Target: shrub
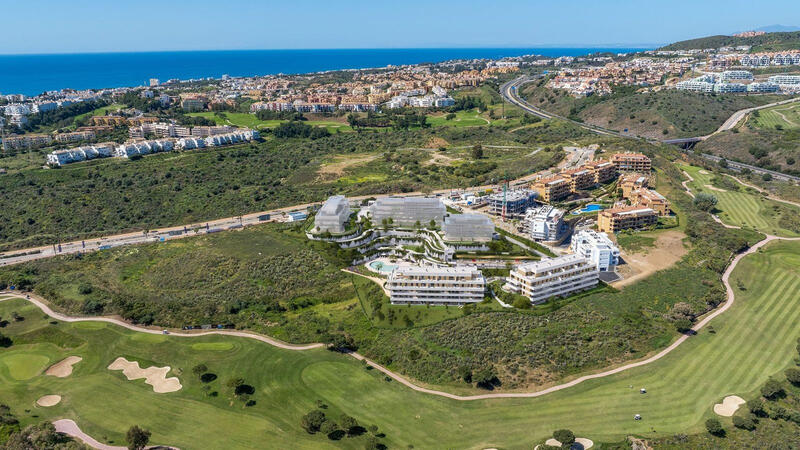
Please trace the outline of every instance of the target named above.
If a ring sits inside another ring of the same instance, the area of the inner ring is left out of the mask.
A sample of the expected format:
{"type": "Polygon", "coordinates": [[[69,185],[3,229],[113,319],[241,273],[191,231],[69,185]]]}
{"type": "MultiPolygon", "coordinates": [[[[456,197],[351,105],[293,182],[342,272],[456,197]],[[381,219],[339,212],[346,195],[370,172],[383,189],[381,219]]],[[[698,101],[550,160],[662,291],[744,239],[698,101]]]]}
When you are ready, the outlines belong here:
{"type": "Polygon", "coordinates": [[[308,433],[312,434],[318,432],[323,423],[327,420],[324,413],[318,410],[314,410],[304,415],[301,419],[301,425],[308,433]]]}
{"type": "Polygon", "coordinates": [[[733,425],[738,428],[747,430],[751,430],[755,429],[755,422],[751,417],[747,416],[733,416],[733,425]]]}
{"type": "Polygon", "coordinates": [[[783,394],[783,388],[779,382],[773,379],[769,379],[761,389],[761,394],[766,398],[772,400],[777,398],[783,394]]]}
{"type": "Polygon", "coordinates": [[[786,377],[789,382],[795,385],[800,385],[800,369],[796,368],[790,368],[785,371],[785,373],[786,377]]]}
{"type": "Polygon", "coordinates": [[[717,204],[718,200],[714,195],[707,193],[701,192],[696,195],[693,201],[694,205],[699,209],[703,211],[709,211],[713,209],[717,204]]]}
{"type": "Polygon", "coordinates": [[[709,433],[713,435],[720,436],[724,434],[724,429],[722,425],[718,419],[714,418],[709,418],[705,423],[706,428],[709,433]]]}
{"type": "Polygon", "coordinates": [[[564,446],[569,446],[575,442],[575,437],[574,433],[570,430],[566,429],[560,429],[553,432],[553,438],[557,440],[564,446]]]}

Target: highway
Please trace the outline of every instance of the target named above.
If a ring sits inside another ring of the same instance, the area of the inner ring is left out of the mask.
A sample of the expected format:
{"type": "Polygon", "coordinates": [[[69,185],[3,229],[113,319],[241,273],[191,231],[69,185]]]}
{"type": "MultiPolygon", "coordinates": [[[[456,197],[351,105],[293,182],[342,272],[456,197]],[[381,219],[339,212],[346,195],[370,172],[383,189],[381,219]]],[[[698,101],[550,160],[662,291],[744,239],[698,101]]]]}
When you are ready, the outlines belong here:
{"type": "MultiPolygon", "coordinates": [[[[517,90],[523,85],[534,80],[524,76],[507,82],[500,87],[500,93],[506,100],[533,115],[545,119],[557,119],[567,121],[594,133],[632,139],[638,139],[653,143],[671,144],[673,145],[690,144],[702,141],[715,134],[733,129],[748,114],[754,111],[798,101],[800,97],[793,98],[760,106],[737,111],[732,115],[714,132],[705,136],[671,139],[661,141],[623,133],[597,126],[576,121],[543,110],[532,105],[519,96],[517,90]]],[[[737,171],[748,170],[754,173],[767,174],[778,180],[800,182],[800,177],[762,168],[744,163],[727,160],[729,169],[737,171]]],[[[691,152],[695,155],[713,162],[718,162],[724,158],[709,154],[691,152]]]]}

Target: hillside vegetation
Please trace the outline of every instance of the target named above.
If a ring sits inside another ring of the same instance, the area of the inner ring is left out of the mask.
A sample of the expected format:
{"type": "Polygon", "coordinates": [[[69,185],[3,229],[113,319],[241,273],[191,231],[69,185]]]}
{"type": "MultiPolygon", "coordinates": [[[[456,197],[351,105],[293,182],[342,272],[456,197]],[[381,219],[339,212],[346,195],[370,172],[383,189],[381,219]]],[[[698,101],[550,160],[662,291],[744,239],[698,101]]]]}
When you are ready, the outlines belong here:
{"type": "Polygon", "coordinates": [[[621,131],[625,130],[629,133],[656,139],[702,136],[713,132],[736,111],[776,101],[778,96],[709,95],[673,90],[663,90],[656,92],[639,92],[630,88],[618,88],[611,95],[574,98],[563,90],[552,90],[542,85],[530,84],[522,90],[522,94],[533,106],[580,121],[621,131]]]}
{"type": "Polygon", "coordinates": [[[721,35],[710,36],[677,42],[660,48],[659,50],[683,50],[696,49],[717,48],[725,46],[733,46],[748,45],[752,47],[751,52],[772,51],[778,51],[790,49],[800,49],[800,31],[784,32],[765,33],[764,35],[751,37],[740,37],[721,35]]]}

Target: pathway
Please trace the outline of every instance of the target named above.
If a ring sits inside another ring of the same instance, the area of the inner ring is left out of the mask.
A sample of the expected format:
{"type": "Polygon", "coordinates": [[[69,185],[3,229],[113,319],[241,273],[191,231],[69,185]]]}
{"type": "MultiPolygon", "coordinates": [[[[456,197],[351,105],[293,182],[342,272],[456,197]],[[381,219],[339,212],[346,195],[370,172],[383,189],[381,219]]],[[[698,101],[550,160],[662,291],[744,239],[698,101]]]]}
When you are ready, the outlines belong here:
{"type": "MultiPolygon", "coordinates": [[[[73,420],[66,419],[63,419],[52,422],[57,432],[62,433],[79,440],[90,447],[99,450],[126,450],[129,448],[125,446],[113,446],[101,443],[82,431],[79,427],[73,420]]],[[[175,447],[159,446],[148,446],[147,449],[167,449],[180,450],[175,447]]]]}

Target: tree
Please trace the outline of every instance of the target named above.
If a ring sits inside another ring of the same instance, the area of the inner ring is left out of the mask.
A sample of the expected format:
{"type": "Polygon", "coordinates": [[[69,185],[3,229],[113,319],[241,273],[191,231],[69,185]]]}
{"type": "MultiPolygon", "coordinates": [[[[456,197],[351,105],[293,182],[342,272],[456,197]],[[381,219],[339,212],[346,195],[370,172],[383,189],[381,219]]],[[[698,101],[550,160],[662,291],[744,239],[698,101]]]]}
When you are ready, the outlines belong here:
{"type": "Polygon", "coordinates": [[[692,324],[691,320],[685,319],[679,319],[674,322],[675,327],[677,331],[681,333],[685,333],[691,330],[692,324]]]}
{"type": "Polygon", "coordinates": [[[6,348],[10,347],[13,343],[11,339],[9,337],[5,336],[1,333],[0,334],[0,347],[6,348]]]}
{"type": "Polygon", "coordinates": [[[751,413],[757,416],[763,416],[767,413],[765,412],[763,399],[757,398],[747,402],[747,405],[751,413]]]}
{"type": "Polygon", "coordinates": [[[386,447],[380,443],[380,442],[377,437],[373,436],[369,436],[366,441],[365,444],[365,450],[378,450],[386,447]]]}
{"type": "Polygon", "coordinates": [[[553,432],[553,438],[561,443],[563,448],[564,445],[568,448],[571,444],[575,442],[575,437],[574,433],[570,430],[566,429],[560,429],[553,432]]]}
{"type": "Polygon", "coordinates": [[[481,144],[477,144],[473,146],[472,151],[472,158],[475,159],[482,159],[484,155],[483,151],[482,146],[481,144]]]}
{"type": "Polygon", "coordinates": [[[733,425],[738,428],[747,430],[751,430],[755,429],[755,422],[751,417],[747,416],[733,416],[733,425]]]}
{"type": "Polygon", "coordinates": [[[334,433],[339,430],[338,426],[332,421],[324,421],[320,427],[320,432],[321,432],[326,435],[330,435],[334,433]]]}
{"type": "Polygon", "coordinates": [[[701,192],[696,195],[693,202],[695,206],[699,209],[703,211],[710,211],[717,205],[718,199],[714,195],[707,193],[701,192]]]}
{"type": "Polygon", "coordinates": [[[770,378],[761,389],[761,393],[765,398],[770,399],[775,399],[780,396],[783,392],[783,388],[780,383],[776,380],[770,378]]]}
{"type": "Polygon", "coordinates": [[[314,410],[304,415],[301,419],[301,425],[308,433],[312,434],[318,432],[323,423],[327,420],[324,413],[318,410],[314,410]]]}
{"type": "Polygon", "coordinates": [[[722,425],[718,419],[714,418],[709,418],[705,423],[706,428],[709,433],[713,435],[720,436],[724,434],[724,429],[722,425]]]}
{"type": "Polygon", "coordinates": [[[800,369],[796,368],[790,368],[785,371],[785,373],[786,377],[789,382],[795,385],[800,385],[800,369]]]}
{"type": "Polygon", "coordinates": [[[342,429],[349,433],[351,433],[354,428],[358,427],[358,423],[355,418],[352,417],[345,414],[340,417],[339,424],[342,429]]]}
{"type": "Polygon", "coordinates": [[[128,449],[133,450],[143,450],[147,445],[149,441],[151,436],[151,431],[140,428],[138,425],[133,425],[135,426],[130,427],[126,435],[126,437],[128,444],[128,449]]]}
{"type": "Polygon", "coordinates": [[[208,369],[206,365],[201,363],[197,365],[192,368],[192,372],[197,376],[200,376],[208,371],[208,369]]]}

